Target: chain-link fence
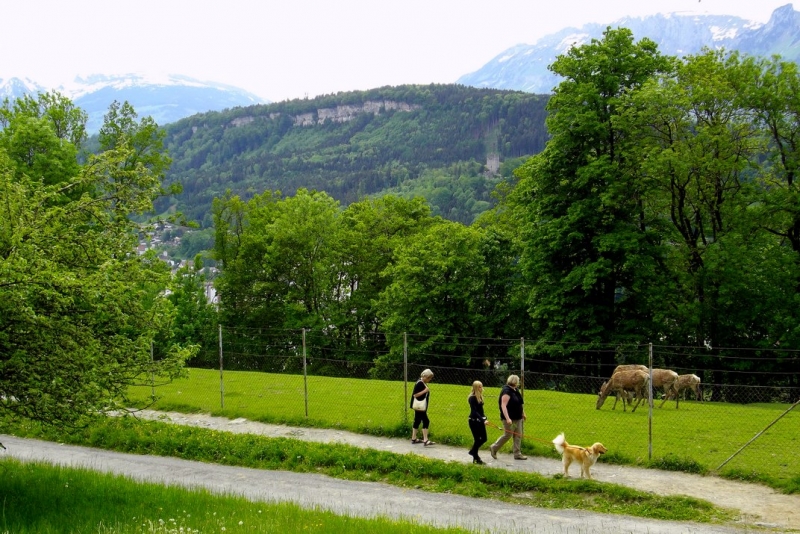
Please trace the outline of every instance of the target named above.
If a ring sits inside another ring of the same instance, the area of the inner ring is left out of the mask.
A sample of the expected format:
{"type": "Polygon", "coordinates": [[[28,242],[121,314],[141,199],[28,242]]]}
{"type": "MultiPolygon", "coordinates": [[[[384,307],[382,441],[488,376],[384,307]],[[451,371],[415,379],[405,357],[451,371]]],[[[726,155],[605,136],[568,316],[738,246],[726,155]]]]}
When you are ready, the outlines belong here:
{"type": "MultiPolygon", "coordinates": [[[[180,394],[205,399],[196,409],[290,422],[308,418],[370,432],[382,428],[407,428],[414,417],[409,408],[412,386],[425,368],[434,371],[429,409],[431,435],[455,444],[471,444],[466,420],[469,412],[467,398],[474,380],[484,383],[486,416],[500,428],[498,395],[510,374],[520,375],[526,413],[524,449],[536,452],[552,452],[551,440],[562,431],[572,444],[589,445],[596,441],[614,444],[609,453],[631,461],[653,460],[667,468],[726,469],[754,479],[761,474],[776,477],[800,477],[800,464],[784,451],[797,450],[800,409],[792,410],[800,398],[800,358],[795,350],[729,349],[643,345],[616,347],[531,343],[523,339],[435,339],[407,334],[396,335],[392,346],[383,333],[344,341],[321,332],[238,329],[219,329],[219,351],[206,351],[190,362],[190,380],[182,382],[170,401],[180,404],[180,394]],[[598,393],[618,364],[640,364],[650,368],[670,369],[679,375],[697,375],[700,385],[665,398],[664,389],[647,389],[654,402],[643,401],[637,408],[611,396],[598,408],[598,393]]],[[[489,442],[502,433],[492,428],[489,442]]]]}

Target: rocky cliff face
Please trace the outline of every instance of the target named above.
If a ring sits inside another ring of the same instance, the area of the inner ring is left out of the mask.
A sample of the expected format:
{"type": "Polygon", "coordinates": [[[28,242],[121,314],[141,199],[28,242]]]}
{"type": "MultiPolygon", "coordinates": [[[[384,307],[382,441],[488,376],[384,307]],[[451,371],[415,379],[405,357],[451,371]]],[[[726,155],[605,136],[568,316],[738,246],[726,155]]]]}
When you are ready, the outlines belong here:
{"type": "Polygon", "coordinates": [[[607,27],[631,29],[636,40],[646,37],[657,43],[662,53],[679,57],[700,52],[705,47],[716,49],[737,50],[744,54],[769,57],[775,53],[790,61],[800,61],[800,14],[789,4],[774,11],[768,24],[761,24],[731,16],[675,14],[623,19],[607,24],[591,24],[578,28],[566,28],[554,34],[542,38],[532,45],[518,45],[503,52],[479,70],[459,78],[458,83],[477,87],[516,90],[545,94],[551,92],[561,80],[547,69],[558,55],[565,53],[572,46],[578,46],[600,38],[607,27]]]}
{"type": "MultiPolygon", "coordinates": [[[[392,110],[406,112],[421,109],[420,105],[388,100],[381,101],[367,101],[360,105],[339,105],[334,108],[319,108],[313,112],[304,113],[292,116],[294,126],[302,127],[321,124],[328,120],[338,123],[344,123],[352,120],[362,113],[380,114],[392,110]]],[[[243,126],[255,120],[253,116],[237,117],[229,124],[233,127],[243,126]]],[[[275,119],[281,113],[270,113],[268,118],[275,119]]]]}
{"type": "Polygon", "coordinates": [[[308,126],[322,123],[328,120],[339,123],[347,122],[353,119],[358,115],[362,113],[366,113],[379,114],[386,111],[393,110],[406,112],[422,108],[421,106],[407,103],[386,100],[382,101],[368,101],[361,105],[339,105],[334,108],[323,108],[317,109],[315,113],[308,113],[295,116],[294,121],[295,126],[308,126]]]}

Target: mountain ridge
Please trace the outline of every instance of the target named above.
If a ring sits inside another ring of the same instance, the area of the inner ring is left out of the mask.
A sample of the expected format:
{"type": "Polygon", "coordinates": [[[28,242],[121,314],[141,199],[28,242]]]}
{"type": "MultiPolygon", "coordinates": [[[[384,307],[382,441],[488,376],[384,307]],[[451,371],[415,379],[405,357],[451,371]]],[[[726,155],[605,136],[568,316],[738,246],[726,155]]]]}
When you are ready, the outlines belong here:
{"type": "MultiPolygon", "coordinates": [[[[96,133],[102,125],[104,116],[112,102],[130,101],[140,117],[150,116],[161,126],[195,114],[257,104],[269,104],[269,101],[237,87],[217,82],[201,81],[187,76],[175,74],[156,74],[128,73],[124,74],[93,74],[75,77],[72,82],[52,88],[68,97],[88,114],[87,129],[88,134],[96,133]]],[[[25,94],[34,94],[51,90],[30,79],[13,77],[6,80],[0,79],[0,98],[17,99],[25,94]]]]}
{"type": "Polygon", "coordinates": [[[627,17],[608,23],[590,23],[579,28],[569,27],[539,38],[532,44],[520,44],[503,51],[478,70],[460,77],[456,83],[472,86],[549,94],[561,79],[547,69],[557,56],[567,52],[571,46],[578,46],[600,38],[607,28],[624,27],[630,29],[637,40],[646,37],[654,41],[662,54],[681,56],[697,53],[704,48],[735,50],[748,55],[767,56],[778,54],[788,61],[800,61],[800,13],[795,11],[791,3],[774,10],[768,23],[760,23],[729,15],[710,15],[682,12],[636,17],[627,17]]]}

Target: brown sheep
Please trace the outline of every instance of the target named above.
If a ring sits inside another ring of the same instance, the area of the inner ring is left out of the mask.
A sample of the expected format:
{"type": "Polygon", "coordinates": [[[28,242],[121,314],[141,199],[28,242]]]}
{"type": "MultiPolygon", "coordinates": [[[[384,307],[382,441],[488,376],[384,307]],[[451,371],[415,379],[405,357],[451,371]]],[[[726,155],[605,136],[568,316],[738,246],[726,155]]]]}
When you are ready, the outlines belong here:
{"type": "MultiPolygon", "coordinates": [[[[606,382],[602,385],[597,399],[596,409],[600,409],[610,393],[624,394],[625,391],[636,391],[637,402],[632,411],[635,411],[642,399],[645,398],[650,379],[646,372],[639,370],[624,370],[616,373],[606,382]]],[[[623,400],[623,408],[626,412],[626,404],[623,400]]],[[[612,411],[616,406],[618,398],[617,396],[612,411]]]]}

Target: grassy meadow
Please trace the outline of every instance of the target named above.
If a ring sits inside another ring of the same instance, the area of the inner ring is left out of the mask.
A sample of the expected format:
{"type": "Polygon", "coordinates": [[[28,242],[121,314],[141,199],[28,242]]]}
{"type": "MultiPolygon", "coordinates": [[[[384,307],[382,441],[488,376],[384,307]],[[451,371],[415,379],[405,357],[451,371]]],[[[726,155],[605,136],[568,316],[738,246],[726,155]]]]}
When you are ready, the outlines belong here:
{"type": "MultiPolygon", "coordinates": [[[[712,472],[787,410],[787,404],[736,404],[682,401],[678,410],[672,400],[659,409],[660,400],[654,404],[651,427],[646,404],[623,413],[621,402],[614,411],[612,398],[599,411],[595,408],[596,396],[541,390],[525,391],[527,420],[523,448],[528,453],[557,457],[550,442],[559,432],[564,432],[570,443],[586,446],[600,440],[609,450],[602,461],[704,473],[712,472]],[[652,431],[652,454],[647,440],[652,431]]],[[[407,407],[407,398],[403,382],[311,376],[277,374],[227,371],[223,374],[224,408],[221,401],[219,371],[192,368],[188,377],[155,389],[155,402],[150,387],[134,387],[129,392],[135,405],[168,411],[199,412],[271,423],[338,428],[363,433],[401,437],[409,436],[413,413],[407,407]],[[308,394],[306,418],[305,390],[308,394]]],[[[719,470],[720,476],[760,482],[790,493],[800,492],[800,463],[792,461],[791,455],[773,454],[777,450],[796,450],[800,444],[800,411],[793,409],[719,470]]],[[[437,384],[434,377],[430,402],[431,438],[437,442],[468,447],[472,440],[467,423],[469,385],[437,384]]],[[[486,415],[499,426],[497,403],[499,388],[485,388],[486,415]]],[[[489,441],[500,435],[500,430],[489,428],[489,441]]]]}
{"type": "Polygon", "coordinates": [[[119,476],[98,473],[84,469],[69,468],[38,463],[22,463],[8,458],[0,460],[0,494],[2,498],[2,513],[0,517],[0,534],[67,534],[86,532],[101,534],[230,532],[248,532],[289,534],[302,532],[375,534],[434,533],[467,533],[461,529],[437,529],[421,524],[385,518],[366,519],[340,515],[327,511],[305,509],[290,503],[265,503],[253,502],[237,496],[213,494],[203,490],[190,490],[178,487],[138,482],[119,476]]]}

